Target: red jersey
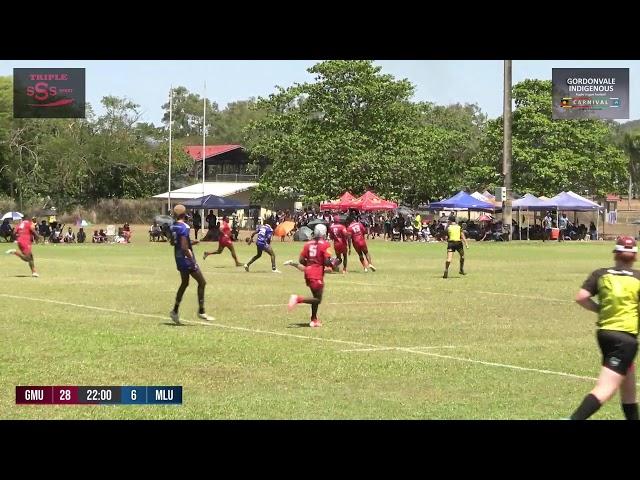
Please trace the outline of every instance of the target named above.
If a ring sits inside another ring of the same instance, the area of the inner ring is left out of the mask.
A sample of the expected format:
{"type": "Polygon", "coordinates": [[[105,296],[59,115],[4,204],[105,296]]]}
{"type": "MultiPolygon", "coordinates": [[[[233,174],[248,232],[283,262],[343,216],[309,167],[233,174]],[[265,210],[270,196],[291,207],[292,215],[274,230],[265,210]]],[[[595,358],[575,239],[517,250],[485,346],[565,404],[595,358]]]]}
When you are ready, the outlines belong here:
{"type": "Polygon", "coordinates": [[[356,222],[351,223],[351,225],[347,228],[347,232],[351,235],[353,243],[362,245],[366,244],[364,235],[366,234],[366,229],[361,223],[356,221],[356,222]]]}
{"type": "Polygon", "coordinates": [[[347,229],[344,225],[337,223],[333,223],[329,228],[329,234],[331,239],[336,243],[347,245],[348,241],[348,234],[347,229]]]}
{"type": "Polygon", "coordinates": [[[331,254],[329,253],[330,243],[325,240],[312,240],[305,243],[301,255],[306,261],[305,272],[305,278],[321,280],[324,275],[324,269],[326,260],[331,258],[331,254]]]}
{"type": "Polygon", "coordinates": [[[229,237],[230,239],[231,233],[231,227],[230,227],[228,222],[225,222],[223,221],[220,228],[220,232],[226,237],[229,237]]]}
{"type": "Polygon", "coordinates": [[[23,220],[17,227],[15,231],[18,242],[27,243],[32,243],[32,233],[33,223],[29,220],[23,220]]]}

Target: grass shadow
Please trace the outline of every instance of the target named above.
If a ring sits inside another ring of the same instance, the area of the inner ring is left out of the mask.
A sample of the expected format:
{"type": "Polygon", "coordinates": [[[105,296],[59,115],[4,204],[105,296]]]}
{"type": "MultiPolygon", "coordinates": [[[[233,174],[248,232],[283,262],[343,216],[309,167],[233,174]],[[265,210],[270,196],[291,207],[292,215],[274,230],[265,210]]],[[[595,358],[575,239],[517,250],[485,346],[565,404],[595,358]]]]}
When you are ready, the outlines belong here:
{"type": "Polygon", "coordinates": [[[306,327],[310,328],[309,323],[292,323],[287,326],[287,328],[302,328],[306,327]]]}

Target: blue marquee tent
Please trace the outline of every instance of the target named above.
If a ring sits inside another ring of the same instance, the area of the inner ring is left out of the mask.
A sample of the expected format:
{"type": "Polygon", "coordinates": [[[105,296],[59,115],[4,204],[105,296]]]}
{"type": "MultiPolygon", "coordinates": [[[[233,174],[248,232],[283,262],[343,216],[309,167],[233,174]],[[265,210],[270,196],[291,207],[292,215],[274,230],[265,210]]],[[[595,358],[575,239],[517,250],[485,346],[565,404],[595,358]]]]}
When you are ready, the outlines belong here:
{"type": "Polygon", "coordinates": [[[460,191],[455,195],[447,199],[437,202],[433,202],[429,204],[429,210],[454,209],[463,209],[479,211],[492,212],[495,210],[495,206],[490,203],[482,201],[463,191],[460,191]]]}
{"type": "Polygon", "coordinates": [[[247,208],[249,208],[249,205],[241,203],[235,200],[230,199],[214,195],[206,195],[206,196],[182,202],[185,207],[193,208],[214,209],[237,210],[247,208]]]}
{"type": "Polygon", "coordinates": [[[605,208],[598,204],[570,191],[568,192],[562,192],[555,196],[543,202],[547,208],[553,208],[558,210],[575,211],[591,211],[602,210],[605,208]]]}

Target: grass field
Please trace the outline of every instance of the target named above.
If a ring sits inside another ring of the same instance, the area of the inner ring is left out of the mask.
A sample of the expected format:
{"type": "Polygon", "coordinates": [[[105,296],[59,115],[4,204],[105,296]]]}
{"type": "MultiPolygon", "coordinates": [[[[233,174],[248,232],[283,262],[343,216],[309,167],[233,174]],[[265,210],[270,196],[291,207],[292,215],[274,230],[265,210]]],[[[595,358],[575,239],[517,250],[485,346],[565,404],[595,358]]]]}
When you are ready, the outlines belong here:
{"type": "MultiPolygon", "coordinates": [[[[505,244],[471,242],[467,255],[467,277],[460,278],[455,257],[449,280],[441,279],[446,244],[368,242],[378,272],[365,274],[352,254],[350,275],[329,275],[319,315],[325,326],[317,330],[302,326],[309,321],[309,307],[303,304],[289,314],[285,305],[291,293],[307,294],[301,272],[281,265],[284,260],[297,257],[302,244],[273,242],[282,275],[271,274],[267,255],[248,272],[234,267],[228,253],[201,261],[203,244],[194,248],[208,283],[206,294],[207,312],[217,318],[210,326],[196,320],[196,282],[188,289],[180,312],[187,325],[174,327],[168,317],[179,281],[169,245],[150,243],[140,234],[132,245],[39,245],[34,248],[40,279],[29,278],[27,265],[13,256],[0,256],[0,333],[2,340],[0,367],[0,418],[23,419],[559,419],[568,416],[592,387],[600,365],[594,333],[595,315],[581,309],[571,300],[590,270],[611,264],[611,242],[573,243],[516,242],[505,244]],[[183,406],[15,406],[15,385],[183,385],[183,406]]],[[[617,399],[604,406],[594,418],[623,418],[617,399]]],[[[243,262],[251,258],[255,249],[239,241],[236,247],[243,262]]]]}

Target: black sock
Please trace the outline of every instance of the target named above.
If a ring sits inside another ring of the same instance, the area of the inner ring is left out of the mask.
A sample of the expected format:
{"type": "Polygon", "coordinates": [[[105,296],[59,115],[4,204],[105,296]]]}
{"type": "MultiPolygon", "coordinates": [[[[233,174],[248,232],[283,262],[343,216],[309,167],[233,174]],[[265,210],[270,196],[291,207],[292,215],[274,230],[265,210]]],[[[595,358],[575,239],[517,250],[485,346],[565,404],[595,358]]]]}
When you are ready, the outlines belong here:
{"type": "Polygon", "coordinates": [[[626,404],[622,403],[622,409],[624,413],[626,421],[627,420],[639,420],[639,416],[638,403],[626,404]]]}
{"type": "Polygon", "coordinates": [[[450,261],[446,261],[445,268],[446,271],[448,271],[449,267],[451,262],[450,261]]]}
{"type": "Polygon", "coordinates": [[[174,306],[173,311],[176,313],[178,313],[179,305],[179,303],[176,303],[174,306]]]}
{"type": "Polygon", "coordinates": [[[464,257],[461,257],[460,260],[460,272],[463,272],[464,270],[464,257]]]}
{"type": "Polygon", "coordinates": [[[588,394],[583,400],[581,404],[571,417],[571,420],[585,420],[591,416],[595,413],[600,409],[601,405],[600,401],[592,394],[588,394]]]}

